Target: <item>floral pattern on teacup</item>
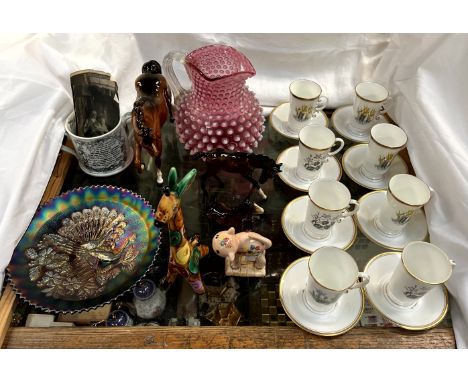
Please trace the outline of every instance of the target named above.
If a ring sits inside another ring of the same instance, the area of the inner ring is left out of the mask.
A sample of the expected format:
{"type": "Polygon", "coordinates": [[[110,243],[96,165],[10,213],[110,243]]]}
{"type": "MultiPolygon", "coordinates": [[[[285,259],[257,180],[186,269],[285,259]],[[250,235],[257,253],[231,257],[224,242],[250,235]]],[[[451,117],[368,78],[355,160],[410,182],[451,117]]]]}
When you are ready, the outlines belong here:
{"type": "Polygon", "coordinates": [[[304,158],[304,163],[303,165],[306,170],[311,171],[317,171],[321,168],[327,157],[326,155],[315,154],[311,154],[304,158]]]}
{"type": "Polygon", "coordinates": [[[313,109],[314,109],[312,105],[306,105],[304,104],[300,106],[295,108],[295,110],[294,117],[297,121],[302,122],[311,118],[312,117],[313,109]]]}
{"type": "Polygon", "coordinates": [[[407,210],[409,211],[401,212],[403,211],[398,211],[395,216],[391,218],[392,222],[399,225],[404,225],[408,223],[416,211],[417,210],[407,210]]]}
{"type": "Polygon", "coordinates": [[[413,286],[407,286],[405,287],[405,291],[402,293],[408,298],[413,299],[417,299],[425,295],[425,294],[431,289],[420,285],[415,285],[413,286]]]}
{"type": "Polygon", "coordinates": [[[333,296],[331,296],[318,289],[313,289],[311,294],[314,300],[319,303],[324,304],[331,304],[337,301],[339,295],[333,296]]]}
{"type": "Polygon", "coordinates": [[[378,164],[375,164],[375,167],[380,170],[386,170],[391,164],[396,154],[392,153],[388,153],[387,155],[380,155],[378,159],[378,164]]]}
{"type": "Polygon", "coordinates": [[[339,216],[332,217],[331,215],[327,214],[321,214],[320,212],[316,212],[312,217],[312,218],[311,222],[314,227],[320,230],[327,230],[331,228],[339,218],[339,216]]]}
{"type": "Polygon", "coordinates": [[[377,111],[376,109],[368,107],[369,106],[360,106],[358,109],[356,118],[355,118],[357,122],[364,125],[369,123],[376,117],[377,111]]]}

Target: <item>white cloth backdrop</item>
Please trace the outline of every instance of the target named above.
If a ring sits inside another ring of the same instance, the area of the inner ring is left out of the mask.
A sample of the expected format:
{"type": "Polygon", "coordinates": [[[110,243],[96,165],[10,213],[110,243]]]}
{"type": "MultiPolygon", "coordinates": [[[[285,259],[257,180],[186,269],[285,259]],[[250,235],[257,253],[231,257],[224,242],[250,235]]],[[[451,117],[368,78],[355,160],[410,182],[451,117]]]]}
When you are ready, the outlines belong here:
{"type": "MultiPolygon", "coordinates": [[[[331,107],[352,103],[354,85],[361,80],[375,80],[389,87],[394,100],[391,115],[409,135],[408,150],[417,175],[435,189],[435,195],[426,209],[432,242],[441,247],[458,263],[448,287],[452,297],[452,315],[458,348],[468,347],[468,204],[468,141],[467,137],[468,121],[468,35],[388,35],[334,34],[330,35],[276,34],[178,34],[96,35],[82,34],[66,35],[52,35],[0,36],[0,171],[0,281],[14,249],[28,225],[44,192],[63,138],[63,120],[73,108],[68,74],[75,70],[91,68],[110,72],[118,83],[122,112],[130,109],[135,96],[133,83],[144,61],[154,58],[161,62],[165,54],[171,50],[189,51],[210,43],[224,43],[236,47],[250,58],[258,74],[248,81],[250,88],[255,91],[263,106],[273,106],[288,99],[288,85],[292,79],[309,78],[320,83],[331,107]]],[[[183,74],[183,69],[179,66],[177,72],[183,74]]]]}

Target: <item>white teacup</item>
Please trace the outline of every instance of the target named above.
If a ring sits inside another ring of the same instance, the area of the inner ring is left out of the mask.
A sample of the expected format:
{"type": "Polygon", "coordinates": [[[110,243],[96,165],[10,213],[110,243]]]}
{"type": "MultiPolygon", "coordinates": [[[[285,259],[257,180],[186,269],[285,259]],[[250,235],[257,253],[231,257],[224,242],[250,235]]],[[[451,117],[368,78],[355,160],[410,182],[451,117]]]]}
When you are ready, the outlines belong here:
{"type": "Polygon", "coordinates": [[[354,258],[341,248],[331,247],[322,247],[315,251],[310,257],[308,262],[309,274],[305,290],[303,295],[306,305],[312,310],[318,313],[325,313],[330,311],[334,308],[340,297],[351,289],[359,288],[364,286],[368,283],[370,279],[368,275],[359,271],[358,267],[354,258]]]}
{"type": "Polygon", "coordinates": [[[290,110],[288,118],[288,129],[294,133],[298,133],[301,128],[309,124],[317,112],[325,108],[328,102],[328,98],[321,95],[322,91],[321,87],[316,82],[305,79],[301,79],[292,82],[289,87],[290,93],[290,110]]]}
{"type": "Polygon", "coordinates": [[[387,283],[384,286],[384,294],[391,303],[404,307],[410,307],[416,304],[418,300],[436,286],[445,283],[451,276],[455,262],[449,259],[445,252],[436,246],[432,244],[420,241],[409,243],[403,250],[400,262],[387,283]]]}
{"type": "Polygon", "coordinates": [[[369,179],[376,180],[380,180],[389,169],[395,157],[406,145],[407,141],[407,137],[405,133],[402,129],[395,125],[387,123],[379,123],[372,127],[370,134],[370,138],[368,146],[368,150],[364,161],[360,169],[361,174],[369,179]]]}
{"type": "Polygon", "coordinates": [[[429,202],[431,195],[430,189],[423,181],[416,177],[408,174],[397,174],[390,179],[387,192],[387,202],[381,208],[374,221],[375,225],[380,232],[388,236],[396,236],[400,234],[416,212],[427,203],[429,202]]]}
{"type": "Polygon", "coordinates": [[[114,175],[124,170],[129,166],[133,159],[133,150],[131,144],[133,130],[131,126],[131,113],[127,113],[122,116],[118,124],[110,131],[102,135],[94,137],[82,137],[76,134],[76,124],[75,115],[73,112],[67,119],[65,123],[65,130],[66,134],[71,140],[74,146],[74,150],[66,146],[62,146],[62,150],[67,152],[75,156],[81,169],[86,173],[93,176],[101,177],[114,175]]]}
{"type": "Polygon", "coordinates": [[[344,146],[344,141],[340,138],[336,138],[334,133],[329,128],[321,127],[306,126],[299,131],[299,149],[298,160],[296,169],[296,173],[298,177],[304,180],[309,181],[316,179],[318,176],[323,164],[328,160],[328,157],[337,154],[344,146]],[[339,147],[331,152],[332,147],[339,142],[339,147]]]}
{"type": "Polygon", "coordinates": [[[361,134],[366,134],[372,126],[380,121],[380,115],[386,112],[391,101],[388,90],[383,86],[374,82],[361,82],[355,86],[355,100],[353,106],[354,121],[353,121],[352,126],[353,130],[361,134]]]}
{"type": "Polygon", "coordinates": [[[359,204],[356,200],[351,199],[351,195],[347,187],[343,184],[335,180],[329,179],[317,179],[310,184],[308,193],[309,199],[305,221],[303,227],[304,233],[315,240],[322,240],[327,238],[331,235],[331,230],[335,223],[339,223],[345,218],[353,215],[359,210],[359,204]],[[354,205],[354,208],[350,211],[350,205],[354,205]]]}

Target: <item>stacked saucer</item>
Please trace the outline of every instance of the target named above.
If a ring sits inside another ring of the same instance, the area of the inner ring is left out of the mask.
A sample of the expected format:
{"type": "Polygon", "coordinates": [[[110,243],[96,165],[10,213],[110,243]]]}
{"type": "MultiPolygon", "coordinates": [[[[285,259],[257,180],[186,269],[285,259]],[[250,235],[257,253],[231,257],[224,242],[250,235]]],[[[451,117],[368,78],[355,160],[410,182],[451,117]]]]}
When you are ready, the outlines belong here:
{"type": "Polygon", "coordinates": [[[406,307],[393,303],[387,296],[385,289],[390,278],[401,261],[401,252],[386,252],[378,255],[371,259],[367,264],[364,270],[370,277],[370,281],[364,288],[367,297],[375,309],[386,318],[398,326],[411,330],[424,330],[432,328],[441,322],[448,310],[448,294],[444,285],[437,285],[430,291],[420,298],[413,305],[406,307]]]}
{"type": "MultiPolygon", "coordinates": [[[[351,141],[359,143],[368,143],[370,136],[370,128],[366,131],[360,132],[355,126],[353,111],[353,105],[348,105],[337,108],[332,115],[331,119],[333,128],[343,137],[348,139],[351,141]]],[[[381,114],[377,123],[383,123],[388,121],[387,117],[381,114]]]]}
{"type": "Polygon", "coordinates": [[[388,170],[381,178],[371,179],[364,174],[361,169],[368,150],[368,144],[359,144],[351,147],[343,153],[342,162],[342,166],[348,177],[358,184],[366,188],[373,190],[383,190],[387,188],[389,180],[396,174],[408,174],[408,167],[403,159],[398,155],[395,156],[388,170]]]}
{"type": "Polygon", "coordinates": [[[329,311],[324,314],[311,309],[305,298],[305,280],[307,280],[309,272],[308,265],[309,257],[303,257],[290,264],[283,274],[280,282],[279,291],[281,302],[285,311],[292,321],[302,329],[317,335],[326,336],[334,336],[342,334],[353,328],[360,320],[364,307],[364,295],[361,288],[351,289],[348,293],[344,293],[334,307],[329,311]]]}
{"type": "MultiPolygon", "coordinates": [[[[282,163],[282,171],[278,175],[282,181],[286,183],[289,186],[297,190],[307,192],[307,191],[312,181],[305,180],[298,176],[297,171],[297,166],[299,150],[299,146],[294,146],[288,148],[279,154],[277,159],[277,163],[282,163]]],[[[340,180],[342,173],[341,167],[336,157],[330,156],[321,168],[317,179],[331,179],[340,180]]]]}
{"type": "Polygon", "coordinates": [[[308,201],[309,195],[296,198],[287,205],[283,211],[281,221],[283,232],[293,245],[305,252],[312,253],[319,248],[325,246],[334,246],[342,249],[346,249],[352,246],[356,238],[357,234],[356,224],[351,216],[343,219],[340,223],[336,223],[332,228],[329,236],[321,240],[312,238],[304,232],[304,223],[306,216],[308,205],[308,201]]]}
{"type": "MultiPolygon", "coordinates": [[[[299,138],[299,131],[295,132],[290,129],[288,123],[288,118],[290,110],[290,103],[283,103],[272,110],[272,111],[269,117],[269,123],[272,128],[278,133],[283,136],[287,138],[298,140],[299,138]]],[[[329,121],[327,115],[322,111],[316,111],[315,116],[312,117],[307,126],[325,127],[329,127],[329,121]]]]}
{"type": "Polygon", "coordinates": [[[360,209],[355,215],[355,219],[360,230],[369,240],[383,247],[393,250],[402,250],[408,244],[413,241],[422,241],[427,238],[428,232],[425,215],[422,209],[418,209],[414,214],[409,222],[399,234],[395,235],[390,234],[383,231],[377,226],[376,220],[380,211],[387,201],[387,191],[374,191],[363,196],[359,199],[360,209]]]}

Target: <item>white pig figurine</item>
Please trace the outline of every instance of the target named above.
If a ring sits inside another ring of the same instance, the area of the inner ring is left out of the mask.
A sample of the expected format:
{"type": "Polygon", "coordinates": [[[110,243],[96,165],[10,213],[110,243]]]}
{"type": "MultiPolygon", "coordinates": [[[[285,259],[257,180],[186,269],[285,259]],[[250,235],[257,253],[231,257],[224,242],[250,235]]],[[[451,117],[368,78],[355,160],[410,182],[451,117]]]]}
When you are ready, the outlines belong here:
{"type": "MultiPolygon", "coordinates": [[[[249,263],[253,264],[255,269],[264,271],[266,263],[265,253],[267,249],[271,247],[272,243],[269,239],[262,236],[254,232],[245,232],[235,233],[235,229],[232,227],[226,231],[217,232],[212,241],[212,246],[215,253],[221,257],[229,259],[231,270],[239,270],[242,266],[241,257],[249,263]]],[[[254,276],[248,270],[246,274],[238,274],[241,276],[254,276]]]]}

